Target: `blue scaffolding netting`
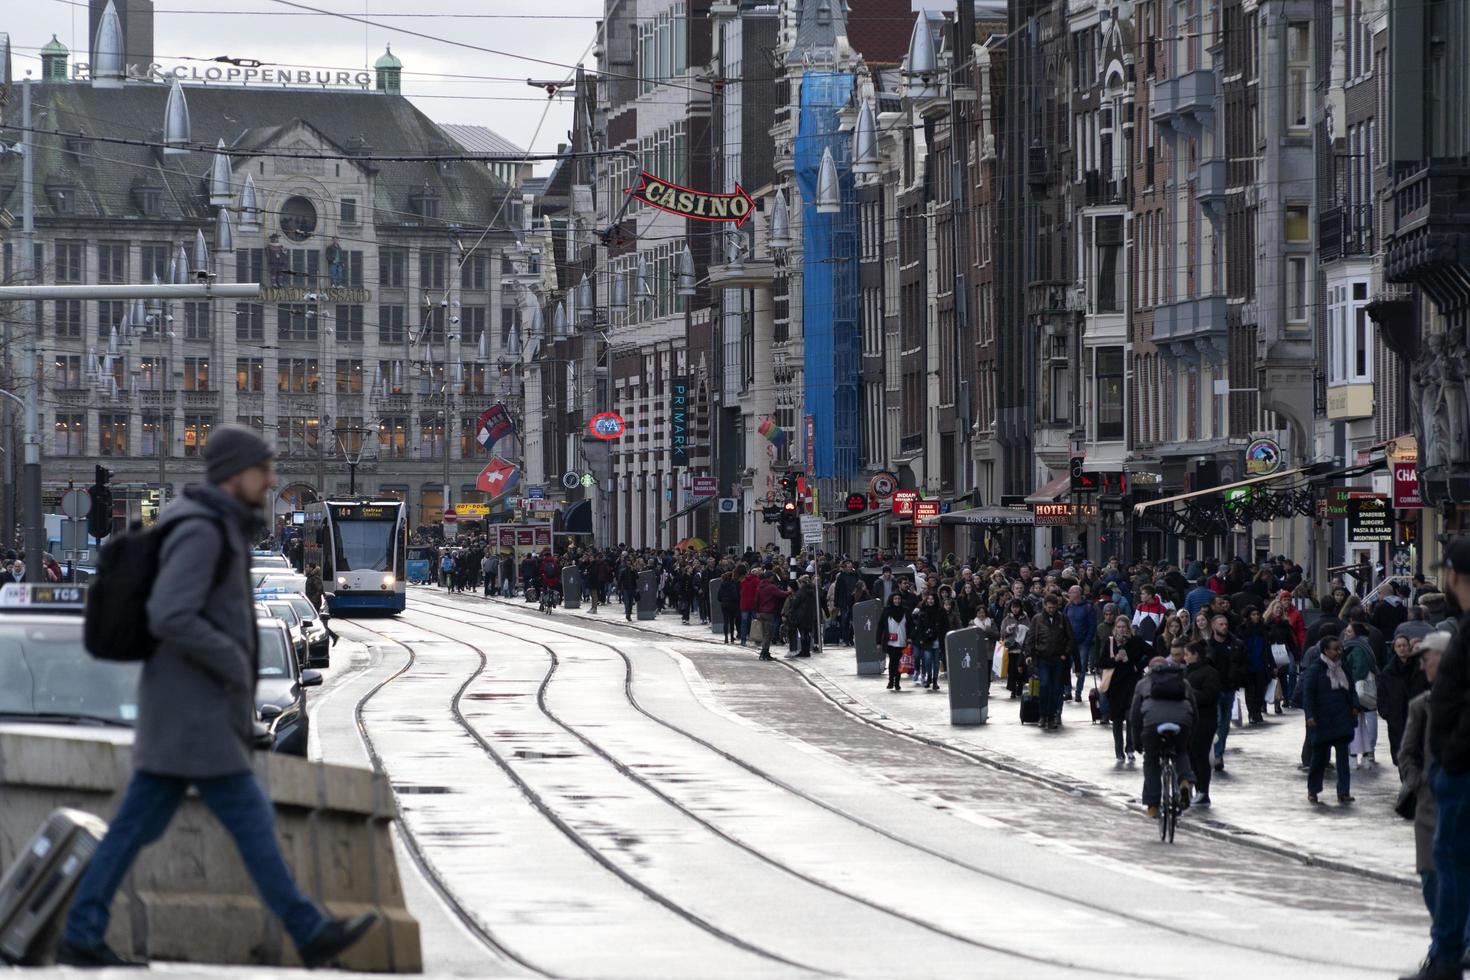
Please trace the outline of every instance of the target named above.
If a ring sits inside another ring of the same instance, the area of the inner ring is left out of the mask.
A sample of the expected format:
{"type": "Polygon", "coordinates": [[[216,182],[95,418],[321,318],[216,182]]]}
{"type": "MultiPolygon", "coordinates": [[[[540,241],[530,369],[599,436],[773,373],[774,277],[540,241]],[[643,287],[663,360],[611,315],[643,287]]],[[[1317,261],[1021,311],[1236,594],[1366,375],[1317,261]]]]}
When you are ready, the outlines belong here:
{"type": "Polygon", "coordinates": [[[859,425],[860,362],[857,215],[856,193],[851,171],[850,140],[839,128],[839,112],[849,101],[854,79],[849,73],[806,70],[802,78],[800,122],[795,145],[795,174],[803,207],[802,317],[805,414],[812,417],[814,431],[813,472],[809,475],[820,478],[846,478],[858,473],[860,450],[859,425]],[[824,150],[830,148],[838,169],[841,209],[837,214],[819,214],[815,206],[818,177],[824,150]]]}

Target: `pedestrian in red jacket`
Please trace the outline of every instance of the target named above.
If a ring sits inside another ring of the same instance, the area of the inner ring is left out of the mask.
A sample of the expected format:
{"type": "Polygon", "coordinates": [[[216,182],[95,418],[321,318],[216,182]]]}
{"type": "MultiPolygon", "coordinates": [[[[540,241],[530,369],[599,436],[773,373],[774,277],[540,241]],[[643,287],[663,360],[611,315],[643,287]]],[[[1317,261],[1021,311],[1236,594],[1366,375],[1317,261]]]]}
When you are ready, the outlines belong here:
{"type": "Polygon", "coordinates": [[[739,637],[741,645],[747,645],[751,622],[755,618],[758,592],[760,584],[760,576],[752,569],[744,575],[739,584],[739,600],[740,628],[739,637]]]}

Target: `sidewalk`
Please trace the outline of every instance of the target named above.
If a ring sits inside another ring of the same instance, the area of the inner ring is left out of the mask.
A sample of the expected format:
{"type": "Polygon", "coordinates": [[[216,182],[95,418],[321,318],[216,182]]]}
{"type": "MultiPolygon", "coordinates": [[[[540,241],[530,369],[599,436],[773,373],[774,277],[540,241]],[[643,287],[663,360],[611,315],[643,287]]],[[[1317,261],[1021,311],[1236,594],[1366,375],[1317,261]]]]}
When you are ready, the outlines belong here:
{"type": "MultiPolygon", "coordinates": [[[[1211,809],[1190,809],[1183,820],[1211,834],[1327,866],[1417,887],[1412,825],[1392,813],[1399,780],[1390,762],[1386,726],[1380,726],[1379,765],[1352,772],[1353,806],[1339,806],[1335,801],[1335,775],[1329,767],[1323,807],[1306,801],[1306,772],[1298,770],[1304,728],[1300,712],[1290,710],[1261,726],[1233,727],[1227,741],[1226,772],[1214,774],[1211,809]]],[[[990,724],[973,728],[949,725],[947,696],[906,685],[899,695],[885,691],[885,677],[857,677],[852,647],[835,647],[811,658],[788,661],[819,688],[875,724],[979,753],[995,764],[1056,785],[1059,789],[1102,796],[1126,805],[1136,805],[1142,782],[1142,760],[1134,769],[1115,769],[1111,726],[1091,724],[1086,702],[1065,704],[1062,731],[1051,733],[1020,724],[1018,707],[998,681],[991,685],[990,724]]],[[[630,624],[677,640],[724,643],[706,626],[680,624],[676,614],[667,613],[656,620],[630,624]]],[[[606,607],[595,617],[582,610],[558,610],[557,615],[624,625],[621,606],[606,607]]]]}

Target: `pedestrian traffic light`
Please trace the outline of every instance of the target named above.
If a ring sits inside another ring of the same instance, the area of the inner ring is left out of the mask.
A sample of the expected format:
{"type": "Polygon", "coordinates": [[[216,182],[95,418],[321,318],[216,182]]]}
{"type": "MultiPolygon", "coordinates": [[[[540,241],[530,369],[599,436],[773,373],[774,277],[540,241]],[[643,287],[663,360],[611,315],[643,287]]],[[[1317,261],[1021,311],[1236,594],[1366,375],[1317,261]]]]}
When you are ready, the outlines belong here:
{"type": "Polygon", "coordinates": [[[110,485],[113,474],[107,467],[97,465],[95,469],[94,484],[91,490],[91,505],[88,514],[88,532],[94,538],[100,540],[112,532],[112,496],[110,485]]]}
{"type": "Polygon", "coordinates": [[[779,533],[781,537],[792,540],[797,540],[801,536],[800,525],[800,517],[797,504],[794,500],[788,500],[783,504],[778,524],[779,533]]]}
{"type": "Polygon", "coordinates": [[[780,485],[784,493],[787,498],[795,498],[797,484],[795,479],[788,475],[780,478],[780,485]]]}

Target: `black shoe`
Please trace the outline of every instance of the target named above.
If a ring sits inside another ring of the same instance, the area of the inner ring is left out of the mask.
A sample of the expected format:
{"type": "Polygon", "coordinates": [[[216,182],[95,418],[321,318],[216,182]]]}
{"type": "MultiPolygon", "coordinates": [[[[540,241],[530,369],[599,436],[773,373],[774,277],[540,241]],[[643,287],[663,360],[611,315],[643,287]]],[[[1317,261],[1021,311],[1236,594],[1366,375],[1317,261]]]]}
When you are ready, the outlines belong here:
{"type": "Polygon", "coordinates": [[[1398,980],[1459,980],[1462,976],[1463,964],[1456,964],[1452,962],[1425,959],[1417,972],[1403,976],[1398,980]]]}
{"type": "Polygon", "coordinates": [[[108,946],[105,942],[93,947],[76,946],[63,941],[59,944],[56,954],[56,965],[84,968],[142,968],[148,965],[144,962],[137,962],[123,958],[108,946]]]}
{"type": "Polygon", "coordinates": [[[331,920],[318,932],[316,936],[298,951],[303,964],[310,970],[327,964],[363,937],[378,922],[378,915],[373,911],[348,919],[331,920]]]}

